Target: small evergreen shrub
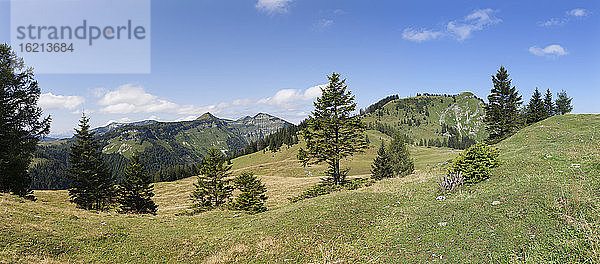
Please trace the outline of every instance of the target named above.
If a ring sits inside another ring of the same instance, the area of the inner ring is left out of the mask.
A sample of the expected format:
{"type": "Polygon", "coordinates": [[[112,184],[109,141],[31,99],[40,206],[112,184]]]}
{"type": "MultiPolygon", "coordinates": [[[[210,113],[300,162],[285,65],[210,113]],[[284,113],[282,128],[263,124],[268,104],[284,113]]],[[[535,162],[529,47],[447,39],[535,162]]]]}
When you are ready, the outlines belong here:
{"type": "Polygon", "coordinates": [[[353,178],[355,179],[347,180],[344,186],[346,190],[354,190],[365,187],[371,186],[375,181],[371,179],[367,178],[353,178]]]}
{"type": "Polygon", "coordinates": [[[240,190],[240,194],[236,198],[230,205],[230,209],[237,210],[246,211],[250,213],[258,213],[266,211],[267,209],[264,203],[267,199],[267,196],[265,194],[267,190],[265,186],[258,177],[251,173],[245,172],[233,179],[235,187],[240,190]]]}
{"type": "Polygon", "coordinates": [[[343,185],[333,185],[323,182],[322,182],[308,188],[299,195],[294,197],[288,198],[291,202],[297,202],[306,199],[308,199],[331,193],[335,191],[338,191],[343,189],[343,185]]]}
{"type": "Polygon", "coordinates": [[[412,174],[414,171],[414,163],[410,155],[407,144],[408,140],[405,135],[396,134],[390,143],[389,148],[387,151],[390,156],[392,164],[392,168],[395,177],[403,177],[412,174]]]}
{"type": "Polygon", "coordinates": [[[371,179],[376,180],[381,180],[384,178],[390,178],[394,176],[394,168],[392,159],[383,142],[383,140],[381,146],[378,151],[377,156],[371,166],[371,179]]]}
{"type": "Polygon", "coordinates": [[[486,144],[482,143],[471,147],[457,157],[449,169],[449,173],[461,173],[464,178],[464,183],[477,183],[489,178],[491,175],[491,170],[499,166],[500,165],[499,154],[499,150],[486,144]]]}
{"type": "Polygon", "coordinates": [[[191,208],[194,213],[198,213],[214,209],[226,204],[230,199],[234,187],[230,185],[229,172],[231,166],[226,165],[226,161],[224,155],[218,149],[214,148],[209,150],[207,155],[202,162],[200,170],[201,174],[197,176],[197,181],[194,185],[196,189],[192,192],[191,197],[192,203],[191,208]]]}
{"type": "Polygon", "coordinates": [[[117,201],[120,205],[119,212],[123,213],[146,214],[151,214],[155,215],[157,211],[157,205],[153,202],[152,198],[154,195],[150,176],[146,171],[141,162],[141,158],[137,152],[135,152],[130,161],[128,166],[125,171],[125,178],[119,189],[117,201]]]}
{"type": "Polygon", "coordinates": [[[297,202],[306,199],[308,199],[332,193],[337,191],[346,190],[354,190],[372,185],[374,182],[374,180],[367,178],[353,178],[345,181],[344,185],[335,185],[328,181],[324,181],[317,184],[308,188],[303,192],[299,195],[294,197],[288,198],[291,202],[297,202]]]}

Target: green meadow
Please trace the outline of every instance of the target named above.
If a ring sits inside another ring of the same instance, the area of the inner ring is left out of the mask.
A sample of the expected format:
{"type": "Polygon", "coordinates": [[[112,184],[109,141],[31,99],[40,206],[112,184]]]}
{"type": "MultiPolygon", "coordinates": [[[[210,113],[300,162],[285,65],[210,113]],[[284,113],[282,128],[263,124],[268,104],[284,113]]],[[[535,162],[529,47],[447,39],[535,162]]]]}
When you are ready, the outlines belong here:
{"type": "MultiPolygon", "coordinates": [[[[451,193],[440,193],[436,181],[444,173],[448,162],[461,152],[455,150],[440,148],[410,147],[415,164],[415,173],[405,177],[384,180],[359,190],[338,192],[290,204],[287,198],[297,195],[322,177],[323,166],[302,167],[296,159],[298,145],[275,152],[262,151],[233,160],[233,174],[250,171],[260,176],[268,189],[267,212],[251,215],[232,211],[218,210],[191,216],[177,215],[187,208],[195,177],[155,184],[155,200],[159,207],[158,215],[124,215],[113,212],[93,212],[78,209],[68,201],[68,191],[35,191],[36,202],[0,193],[0,263],[329,263],[600,263],[600,115],[567,115],[553,117],[527,127],[497,145],[501,152],[502,165],[496,169],[490,179],[475,185],[464,186],[451,193]]],[[[342,164],[350,168],[350,177],[367,177],[379,143],[390,139],[377,131],[368,131],[372,147],[364,152],[346,160],[342,164]]]]}

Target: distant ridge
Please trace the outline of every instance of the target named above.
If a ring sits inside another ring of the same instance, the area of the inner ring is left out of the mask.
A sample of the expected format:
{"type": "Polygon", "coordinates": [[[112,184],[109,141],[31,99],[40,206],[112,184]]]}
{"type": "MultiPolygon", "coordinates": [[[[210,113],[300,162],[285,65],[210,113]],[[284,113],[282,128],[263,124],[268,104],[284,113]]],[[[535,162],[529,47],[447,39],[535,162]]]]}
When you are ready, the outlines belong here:
{"type": "MultiPolygon", "coordinates": [[[[114,169],[119,178],[127,158],[136,152],[143,156],[145,165],[150,173],[175,165],[192,164],[199,163],[210,148],[216,148],[227,154],[233,154],[241,151],[251,142],[256,141],[292,124],[280,118],[264,113],[259,113],[252,117],[244,117],[237,120],[230,120],[218,118],[210,113],[204,113],[195,120],[174,122],[162,122],[150,120],[128,123],[112,123],[106,126],[94,128],[110,167],[114,169]]],[[[36,160],[31,171],[34,188],[48,189],[63,188],[67,178],[64,172],[67,165],[68,148],[74,142],[73,138],[53,141],[41,142],[36,153],[36,160]]]]}

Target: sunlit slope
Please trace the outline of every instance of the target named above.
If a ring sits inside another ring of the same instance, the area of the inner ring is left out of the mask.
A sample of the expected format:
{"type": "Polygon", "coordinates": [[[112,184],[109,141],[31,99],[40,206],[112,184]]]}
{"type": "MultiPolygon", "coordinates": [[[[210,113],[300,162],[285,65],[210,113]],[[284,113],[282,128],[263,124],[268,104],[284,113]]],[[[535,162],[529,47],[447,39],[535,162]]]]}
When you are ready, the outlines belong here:
{"type": "MultiPolygon", "coordinates": [[[[168,197],[175,193],[185,193],[193,181],[189,179],[173,183],[161,183],[156,186],[159,215],[154,217],[125,216],[112,213],[94,213],[76,209],[66,201],[66,193],[53,191],[35,192],[40,201],[32,202],[0,194],[0,259],[6,262],[37,262],[157,263],[161,262],[208,263],[427,263],[431,262],[442,263],[598,263],[600,186],[600,115],[569,115],[554,117],[526,128],[498,145],[502,152],[503,165],[495,171],[491,179],[438,199],[436,179],[444,170],[439,154],[433,154],[437,149],[411,149],[416,160],[422,164],[417,172],[404,178],[386,180],[358,191],[340,192],[290,204],[279,198],[282,203],[271,204],[271,210],[257,215],[248,215],[225,211],[215,211],[193,216],[175,216],[176,207],[182,205],[183,198],[168,197]],[[171,207],[166,213],[159,210],[171,207]],[[427,165],[422,160],[429,158],[427,165]]],[[[306,179],[276,174],[266,176],[306,179]]],[[[443,161],[455,155],[446,155],[443,161]]],[[[287,191],[277,191],[285,196],[287,191]]]]}
{"type": "Polygon", "coordinates": [[[465,92],[458,95],[448,96],[442,96],[428,95],[398,99],[387,103],[380,109],[372,113],[366,115],[362,118],[364,122],[371,125],[382,124],[390,126],[399,131],[407,135],[418,143],[422,139],[430,140],[437,139],[442,140],[450,134],[442,132],[442,124],[455,128],[461,135],[468,136],[479,142],[488,136],[483,126],[484,108],[484,102],[480,99],[470,92],[465,92]]]}
{"type": "MultiPolygon", "coordinates": [[[[275,175],[285,177],[297,177],[324,176],[323,172],[326,170],[326,164],[313,165],[308,167],[302,167],[297,158],[298,150],[301,146],[305,148],[305,142],[290,147],[284,146],[278,152],[262,151],[237,158],[233,160],[233,169],[237,171],[241,169],[253,172],[260,175],[275,175]]],[[[366,134],[370,142],[370,148],[361,153],[358,153],[342,161],[342,168],[350,168],[349,176],[366,176],[370,175],[371,165],[377,154],[377,150],[381,144],[382,140],[389,144],[390,137],[378,131],[372,130],[368,130],[366,134]]],[[[418,147],[411,147],[411,152],[415,161],[416,169],[422,169],[426,163],[443,162],[447,161],[448,155],[455,155],[461,151],[444,148],[435,148],[435,152],[430,149],[418,147]]]]}

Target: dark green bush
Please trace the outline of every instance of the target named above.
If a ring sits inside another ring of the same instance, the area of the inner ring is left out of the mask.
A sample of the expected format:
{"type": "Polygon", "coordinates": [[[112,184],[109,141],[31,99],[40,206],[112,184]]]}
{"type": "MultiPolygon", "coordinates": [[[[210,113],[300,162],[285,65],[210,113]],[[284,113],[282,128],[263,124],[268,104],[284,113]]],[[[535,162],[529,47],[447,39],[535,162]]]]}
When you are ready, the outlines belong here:
{"type": "Polygon", "coordinates": [[[499,154],[499,150],[484,143],[480,143],[471,147],[461,154],[454,160],[452,165],[449,169],[449,172],[454,173],[460,173],[463,175],[465,183],[477,183],[489,178],[491,174],[492,169],[497,167],[500,165],[499,154]]]}
{"type": "Polygon", "coordinates": [[[265,194],[267,190],[265,186],[259,178],[253,174],[248,172],[244,172],[233,180],[235,186],[240,192],[236,199],[230,203],[230,208],[234,210],[238,210],[245,211],[252,214],[266,211],[267,209],[264,203],[267,199],[267,196],[265,194]]]}
{"type": "Polygon", "coordinates": [[[355,178],[353,179],[347,180],[345,184],[344,183],[344,188],[347,190],[355,190],[360,188],[369,186],[373,184],[374,182],[374,180],[367,178],[355,178]]]}
{"type": "Polygon", "coordinates": [[[335,185],[328,181],[324,181],[317,184],[308,188],[299,195],[294,197],[288,198],[291,202],[295,202],[306,199],[313,198],[319,196],[328,194],[336,191],[345,190],[355,190],[364,187],[372,185],[374,181],[370,179],[366,178],[356,178],[352,179],[349,179],[345,181],[344,185],[335,185]]]}

